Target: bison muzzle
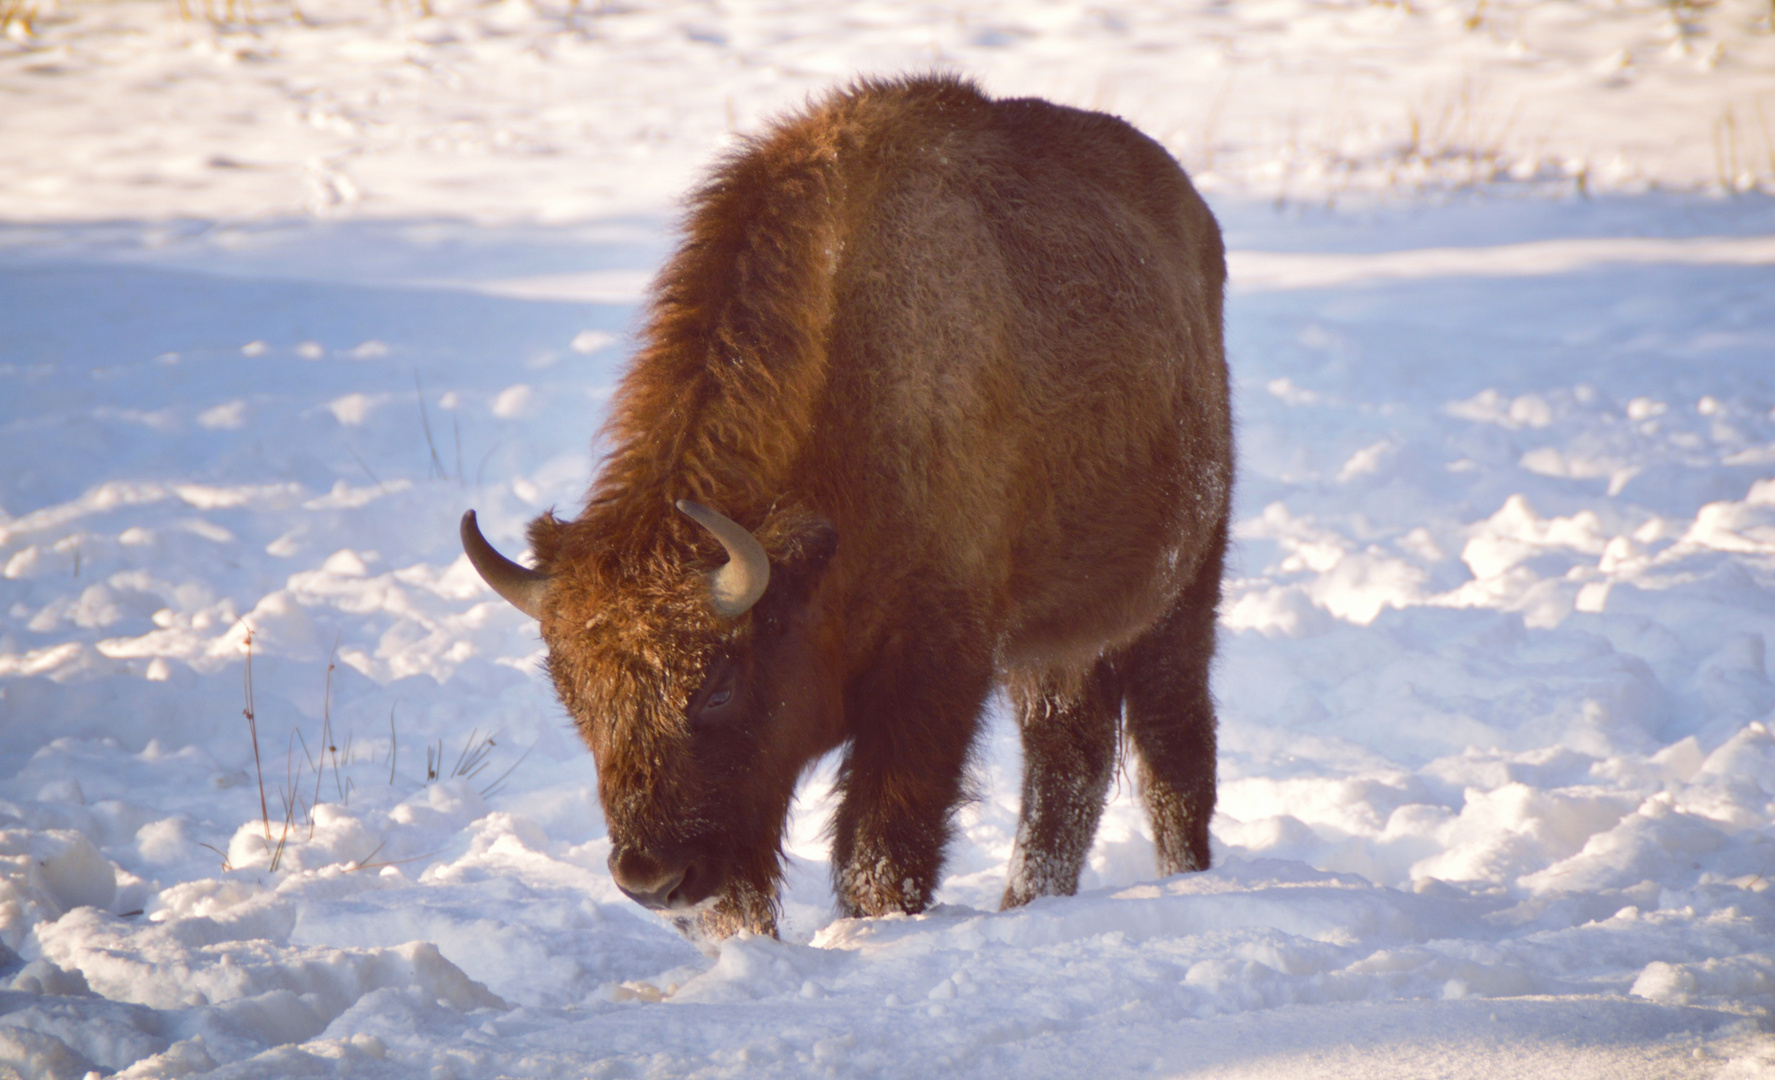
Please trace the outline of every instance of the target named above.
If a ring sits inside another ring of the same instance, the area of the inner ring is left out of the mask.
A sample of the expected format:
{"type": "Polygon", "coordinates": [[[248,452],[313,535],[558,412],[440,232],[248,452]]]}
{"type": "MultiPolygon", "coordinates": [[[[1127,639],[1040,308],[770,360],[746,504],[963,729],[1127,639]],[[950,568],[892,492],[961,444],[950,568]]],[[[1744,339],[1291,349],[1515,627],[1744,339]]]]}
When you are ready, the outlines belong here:
{"type": "Polygon", "coordinates": [[[499,556],[465,514],[462,542],[487,583],[540,624],[557,693],[594,755],[616,882],[633,899],[712,935],[774,931],[784,828],[798,778],[825,753],[842,748],[831,858],[839,907],[847,916],[920,911],[930,903],[983,708],[995,686],[1008,691],[1026,753],[1021,814],[1003,905],[1075,892],[1125,734],[1164,874],[1206,868],[1215,791],[1215,717],[1208,684],[1234,463],[1222,324],[1225,259],[1218,225],[1182,170],[1160,146],[1118,119],[1032,99],[994,100],[958,78],[860,82],[747,142],[692,196],[682,244],[655,281],[640,346],[614,400],[604,434],[612,449],[577,519],[541,515],[528,528],[535,570],[499,556]]]}

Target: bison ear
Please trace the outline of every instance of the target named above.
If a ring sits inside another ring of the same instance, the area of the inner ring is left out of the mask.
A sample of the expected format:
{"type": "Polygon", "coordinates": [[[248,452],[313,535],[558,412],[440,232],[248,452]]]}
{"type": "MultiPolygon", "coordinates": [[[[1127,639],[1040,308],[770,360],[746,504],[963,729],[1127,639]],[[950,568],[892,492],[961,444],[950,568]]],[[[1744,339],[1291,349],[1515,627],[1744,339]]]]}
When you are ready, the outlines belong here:
{"type": "Polygon", "coordinates": [[[551,510],[534,519],[528,527],[528,542],[538,570],[546,573],[559,555],[566,529],[566,524],[557,519],[551,510]]]}
{"type": "Polygon", "coordinates": [[[805,599],[816,585],[838,548],[838,534],[836,528],[825,520],[816,518],[797,523],[787,539],[779,549],[775,560],[781,568],[782,586],[775,586],[778,576],[773,574],[773,592],[782,602],[797,603],[805,599]]]}

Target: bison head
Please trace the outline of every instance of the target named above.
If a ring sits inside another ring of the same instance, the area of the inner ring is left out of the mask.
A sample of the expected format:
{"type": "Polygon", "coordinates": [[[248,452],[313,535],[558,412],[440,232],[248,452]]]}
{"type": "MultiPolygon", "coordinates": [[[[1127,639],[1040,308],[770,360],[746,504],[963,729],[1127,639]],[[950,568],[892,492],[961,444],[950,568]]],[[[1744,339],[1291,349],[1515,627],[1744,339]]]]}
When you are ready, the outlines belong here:
{"type": "Polygon", "coordinates": [[[841,663],[835,623],[822,617],[820,581],[837,543],[832,527],[806,516],[776,515],[755,536],[727,517],[684,499],[650,543],[598,544],[592,526],[542,515],[529,528],[538,568],[529,570],[500,556],[481,536],[472,510],[462,518],[462,544],[484,579],[495,591],[538,620],[549,652],[547,667],[562,702],[593,752],[611,841],[610,870],[620,889],[635,901],[721,936],[740,928],[771,932],[781,869],[781,837],[796,782],[805,768],[839,741],[841,663]]]}

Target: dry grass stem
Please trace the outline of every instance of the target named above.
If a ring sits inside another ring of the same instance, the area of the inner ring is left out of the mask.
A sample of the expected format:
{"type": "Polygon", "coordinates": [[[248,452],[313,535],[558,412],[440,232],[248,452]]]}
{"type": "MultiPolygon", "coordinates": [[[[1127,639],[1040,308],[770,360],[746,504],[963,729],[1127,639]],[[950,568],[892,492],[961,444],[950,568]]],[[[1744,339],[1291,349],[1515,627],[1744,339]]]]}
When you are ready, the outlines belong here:
{"type": "Polygon", "coordinates": [[[430,426],[423,388],[418,371],[415,367],[414,374],[423,431],[430,457],[428,479],[449,479],[449,474],[438,453],[430,426]]]}
{"type": "Polygon", "coordinates": [[[245,640],[244,697],[245,701],[243,713],[248,723],[254,755],[264,828],[265,840],[270,841],[269,815],[263,776],[261,751],[256,725],[256,713],[253,677],[252,654],[253,631],[249,623],[245,640]]]}

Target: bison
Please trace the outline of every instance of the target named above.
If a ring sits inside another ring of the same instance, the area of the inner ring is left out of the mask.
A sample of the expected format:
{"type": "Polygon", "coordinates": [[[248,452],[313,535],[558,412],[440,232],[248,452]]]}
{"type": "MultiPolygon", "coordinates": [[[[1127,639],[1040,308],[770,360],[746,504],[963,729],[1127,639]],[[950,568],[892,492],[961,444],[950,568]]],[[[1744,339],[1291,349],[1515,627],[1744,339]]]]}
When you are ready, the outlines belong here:
{"type": "Polygon", "coordinates": [[[742,144],[691,197],[682,244],[654,282],[644,329],[603,431],[610,451],[577,519],[542,514],[528,526],[535,570],[498,555],[465,513],[461,541],[486,583],[540,623],[550,677],[595,759],[614,879],[625,894],[694,933],[775,932],[784,827],[798,779],[826,752],[843,748],[831,844],[834,887],[842,914],[918,913],[930,903],[984,706],[996,687],[1012,701],[1025,755],[1021,813],[1003,905],[1075,892],[1125,734],[1164,874],[1207,868],[1216,771],[1216,723],[1209,685],[1234,461],[1223,343],[1224,246],[1214,217],[1167,151],[1117,118],[1031,99],[993,99],[962,78],[916,77],[855,83],[742,144]]]}

